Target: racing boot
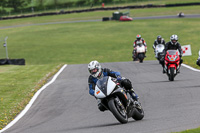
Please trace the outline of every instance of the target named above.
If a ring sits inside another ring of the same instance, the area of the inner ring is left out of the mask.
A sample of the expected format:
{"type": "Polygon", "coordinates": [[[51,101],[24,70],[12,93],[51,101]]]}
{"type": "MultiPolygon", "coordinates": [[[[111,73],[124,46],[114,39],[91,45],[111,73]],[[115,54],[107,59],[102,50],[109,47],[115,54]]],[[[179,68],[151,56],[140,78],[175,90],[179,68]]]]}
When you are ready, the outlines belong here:
{"type": "Polygon", "coordinates": [[[177,73],[180,73],[180,69],[179,70],[178,68],[177,73]]]}
{"type": "Polygon", "coordinates": [[[140,108],[141,106],[140,107],[140,102],[138,101],[139,97],[134,91],[133,88],[129,91],[129,93],[132,97],[133,98],[135,107],[140,108]]]}
{"type": "Polygon", "coordinates": [[[166,73],[165,69],[163,67],[163,74],[166,73]]]}
{"type": "Polygon", "coordinates": [[[180,69],[181,65],[183,62],[182,58],[181,60],[180,58],[180,63],[179,67],[177,71],[177,73],[180,73],[180,69]]]}
{"type": "Polygon", "coordinates": [[[133,87],[130,91],[129,89],[129,94],[130,94],[134,101],[138,101],[139,97],[135,92],[133,89],[133,87]]]}
{"type": "Polygon", "coordinates": [[[99,99],[97,99],[98,109],[103,112],[107,109],[101,104],[101,100],[99,99]]]}

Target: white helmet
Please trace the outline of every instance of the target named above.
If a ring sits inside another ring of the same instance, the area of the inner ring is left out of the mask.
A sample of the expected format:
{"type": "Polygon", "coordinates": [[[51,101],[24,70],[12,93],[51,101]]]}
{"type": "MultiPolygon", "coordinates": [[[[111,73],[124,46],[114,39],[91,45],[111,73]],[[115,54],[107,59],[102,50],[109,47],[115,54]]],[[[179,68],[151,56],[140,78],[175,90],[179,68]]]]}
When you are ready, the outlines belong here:
{"type": "Polygon", "coordinates": [[[175,45],[177,44],[178,40],[178,36],[176,35],[172,35],[170,38],[172,44],[175,45]]]}
{"type": "Polygon", "coordinates": [[[88,69],[91,75],[95,78],[100,78],[102,74],[102,71],[100,63],[98,61],[94,60],[95,61],[91,61],[88,65],[88,69]]]}

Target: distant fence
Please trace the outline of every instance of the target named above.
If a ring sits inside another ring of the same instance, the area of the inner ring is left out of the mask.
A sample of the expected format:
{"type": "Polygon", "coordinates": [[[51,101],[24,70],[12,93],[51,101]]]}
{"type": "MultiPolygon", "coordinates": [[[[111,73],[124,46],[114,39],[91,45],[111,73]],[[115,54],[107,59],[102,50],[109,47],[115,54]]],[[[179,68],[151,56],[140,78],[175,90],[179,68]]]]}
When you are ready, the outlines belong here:
{"type": "Polygon", "coordinates": [[[187,6],[200,5],[200,2],[195,2],[197,3],[184,3],[174,4],[158,5],[149,4],[145,5],[128,6],[122,6],[112,7],[102,8],[104,7],[98,8],[94,8],[79,10],[66,11],[62,10],[59,12],[53,12],[43,13],[27,15],[23,15],[10,17],[0,17],[0,20],[16,19],[20,18],[24,18],[40,16],[55,15],[65,14],[78,13],[86,12],[99,11],[116,10],[121,9],[125,9],[129,8],[129,9],[146,8],[155,8],[170,7],[187,6]]]}

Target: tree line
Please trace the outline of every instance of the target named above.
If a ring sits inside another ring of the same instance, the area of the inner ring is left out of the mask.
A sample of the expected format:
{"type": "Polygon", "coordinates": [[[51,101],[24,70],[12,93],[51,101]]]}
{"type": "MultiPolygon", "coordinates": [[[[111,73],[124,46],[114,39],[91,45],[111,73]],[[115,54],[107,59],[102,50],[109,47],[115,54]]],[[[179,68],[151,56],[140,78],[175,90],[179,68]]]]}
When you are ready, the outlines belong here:
{"type": "Polygon", "coordinates": [[[22,10],[32,10],[30,9],[34,7],[34,9],[39,10],[44,9],[44,7],[48,9],[52,9],[56,7],[60,8],[64,8],[80,6],[88,6],[95,5],[103,3],[121,2],[130,1],[135,1],[133,0],[72,0],[74,1],[70,0],[0,0],[0,12],[6,12],[8,8],[12,9],[12,11],[17,12],[21,11],[22,10]],[[51,3],[49,4],[44,4],[49,1],[51,1],[51,3]]]}
{"type": "Polygon", "coordinates": [[[18,11],[17,10],[26,6],[32,1],[30,0],[0,0],[0,5],[2,8],[3,11],[5,8],[13,8],[14,11],[18,11]]]}

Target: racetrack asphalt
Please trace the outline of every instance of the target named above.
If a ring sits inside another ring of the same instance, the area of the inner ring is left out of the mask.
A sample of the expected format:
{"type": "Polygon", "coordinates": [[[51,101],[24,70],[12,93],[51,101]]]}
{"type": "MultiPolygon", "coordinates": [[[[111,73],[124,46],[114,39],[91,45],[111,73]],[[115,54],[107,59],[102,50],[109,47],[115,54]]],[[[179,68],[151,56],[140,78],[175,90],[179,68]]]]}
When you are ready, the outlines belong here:
{"type": "Polygon", "coordinates": [[[145,113],[144,119],[140,121],[136,121],[130,118],[128,124],[120,124],[109,111],[100,112],[97,107],[97,102],[95,98],[89,95],[88,84],[88,79],[89,73],[87,69],[87,64],[68,65],[58,77],[56,81],[45,89],[39,96],[28,112],[13,126],[5,131],[4,133],[103,133],[128,133],[132,132],[139,133],[166,133],[185,130],[188,129],[200,127],[200,84],[199,79],[200,73],[191,70],[185,67],[181,66],[181,73],[175,77],[175,81],[168,81],[168,78],[166,74],[162,74],[162,68],[160,64],[156,61],[144,61],[144,63],[132,62],[101,63],[102,67],[110,68],[112,70],[121,72],[121,75],[130,79],[136,92],[139,96],[145,113]]]}
{"type": "MultiPolygon", "coordinates": [[[[103,20],[101,19],[97,19],[93,20],[85,20],[69,21],[53,22],[42,23],[32,24],[24,24],[20,25],[6,26],[0,27],[0,29],[15,28],[19,27],[32,26],[42,25],[57,24],[72,23],[76,23],[91,22],[98,22],[103,20]]],[[[141,17],[133,17],[133,20],[137,20],[150,19],[163,19],[178,18],[199,18],[200,16],[200,14],[191,14],[189,15],[185,15],[185,17],[178,17],[175,15],[161,16],[157,16],[141,17]]]]}

